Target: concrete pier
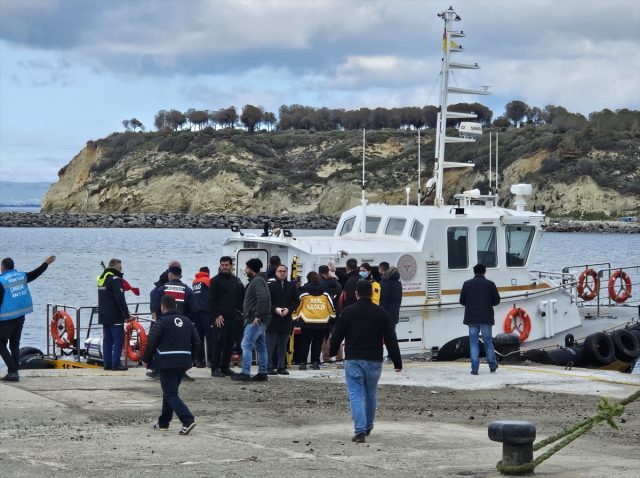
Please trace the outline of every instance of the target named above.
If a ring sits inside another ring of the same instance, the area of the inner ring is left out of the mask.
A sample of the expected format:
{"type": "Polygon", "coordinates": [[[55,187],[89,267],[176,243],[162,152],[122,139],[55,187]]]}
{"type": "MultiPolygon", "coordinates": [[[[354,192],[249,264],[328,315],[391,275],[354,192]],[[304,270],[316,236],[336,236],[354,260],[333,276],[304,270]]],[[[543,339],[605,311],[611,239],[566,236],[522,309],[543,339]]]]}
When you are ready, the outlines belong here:
{"type": "MultiPolygon", "coordinates": [[[[161,406],[159,382],[146,378],[142,369],[111,373],[98,369],[22,371],[19,384],[0,383],[0,475],[4,477],[137,477],[149,474],[155,477],[272,476],[420,476],[437,477],[468,476],[487,477],[500,476],[494,467],[502,455],[502,446],[487,439],[487,424],[496,420],[526,420],[536,424],[539,440],[595,413],[599,395],[620,399],[640,388],[640,376],[582,369],[567,371],[552,367],[502,366],[494,375],[482,364],[479,376],[470,376],[467,363],[429,363],[409,361],[400,375],[385,365],[378,397],[378,416],[375,428],[365,444],[354,444],[349,440],[353,432],[342,371],[332,366],[316,371],[292,371],[289,377],[276,376],[265,383],[239,384],[224,378],[211,379],[207,369],[191,369],[195,381],[182,384],[181,394],[196,416],[197,426],[187,438],[178,435],[179,424],[175,419],[167,433],[152,430],[161,406]]],[[[602,425],[537,468],[536,477],[635,477],[640,466],[640,402],[628,405],[618,432],[602,425]]]]}

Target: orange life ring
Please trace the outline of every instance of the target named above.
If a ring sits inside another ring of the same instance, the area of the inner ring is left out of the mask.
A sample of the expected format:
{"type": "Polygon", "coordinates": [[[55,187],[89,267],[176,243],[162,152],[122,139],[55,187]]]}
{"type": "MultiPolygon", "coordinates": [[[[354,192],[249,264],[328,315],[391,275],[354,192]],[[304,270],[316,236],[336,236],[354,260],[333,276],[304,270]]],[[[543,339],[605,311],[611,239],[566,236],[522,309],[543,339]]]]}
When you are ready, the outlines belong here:
{"type": "Polygon", "coordinates": [[[579,275],[577,289],[578,296],[582,299],[586,301],[592,300],[597,296],[600,285],[599,278],[597,272],[593,269],[586,269],[579,275]],[[593,280],[593,286],[588,279],[590,276],[593,280]]]}
{"type": "Polygon", "coordinates": [[[504,330],[506,334],[517,333],[521,342],[525,342],[529,336],[531,329],[531,320],[526,311],[522,308],[513,307],[509,312],[506,317],[504,325],[504,330]]]}
{"type": "Polygon", "coordinates": [[[611,299],[615,302],[620,303],[624,302],[631,297],[632,287],[631,279],[627,273],[621,270],[616,270],[609,279],[608,286],[608,291],[611,299]],[[616,284],[619,277],[622,282],[622,288],[616,293],[616,284]]]}
{"type": "Polygon", "coordinates": [[[50,325],[50,330],[52,337],[57,345],[62,349],[72,348],[75,341],[75,333],[73,320],[69,314],[64,310],[59,310],[55,312],[50,325]]]}
{"type": "Polygon", "coordinates": [[[147,335],[143,326],[137,320],[132,320],[127,325],[125,329],[125,345],[127,356],[131,361],[137,362],[141,362],[147,343],[147,335]],[[135,329],[136,335],[136,345],[133,349],[131,346],[131,338],[135,329]]]}

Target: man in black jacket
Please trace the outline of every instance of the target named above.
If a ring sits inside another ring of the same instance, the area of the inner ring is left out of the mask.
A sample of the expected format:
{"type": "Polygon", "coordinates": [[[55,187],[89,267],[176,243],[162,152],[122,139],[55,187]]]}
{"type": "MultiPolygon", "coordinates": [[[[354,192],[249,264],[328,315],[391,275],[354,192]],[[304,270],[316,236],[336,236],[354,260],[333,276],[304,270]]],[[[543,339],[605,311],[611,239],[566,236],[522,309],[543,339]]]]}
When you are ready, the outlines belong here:
{"type": "Polygon", "coordinates": [[[211,279],[208,299],[210,312],[213,322],[213,335],[211,356],[212,364],[211,375],[215,377],[221,377],[233,375],[230,366],[230,362],[237,328],[242,326],[237,317],[241,314],[244,288],[240,280],[232,274],[232,257],[222,256],[219,262],[219,273],[211,279]]]}
{"type": "Polygon", "coordinates": [[[399,315],[402,299],[402,285],[400,281],[400,274],[396,267],[390,267],[388,262],[383,261],[379,265],[379,271],[381,274],[381,280],[380,285],[381,287],[380,306],[386,310],[390,317],[394,332],[399,320],[399,315]]]}
{"type": "Polygon", "coordinates": [[[108,266],[97,279],[98,287],[98,323],[103,326],[103,340],[102,344],[103,354],[103,366],[105,370],[127,370],[127,367],[121,364],[121,357],[124,341],[124,329],[123,325],[130,317],[122,283],[122,263],[120,259],[113,258],[109,262],[108,266]]]}
{"type": "Polygon", "coordinates": [[[356,286],[360,278],[357,261],[356,259],[352,258],[347,260],[346,265],[346,270],[347,274],[344,278],[342,300],[340,306],[343,308],[355,304],[357,300],[356,295],[356,286]]]}
{"type": "Polygon", "coordinates": [[[270,279],[268,283],[271,296],[271,304],[272,318],[266,330],[267,345],[267,349],[269,360],[269,374],[273,375],[278,374],[285,375],[289,375],[286,365],[286,351],[293,325],[291,314],[296,309],[298,300],[298,291],[295,284],[287,280],[287,267],[282,264],[276,267],[275,275],[275,279],[270,279]],[[277,355],[277,362],[274,362],[274,351],[277,355]]]}
{"type": "Polygon", "coordinates": [[[371,300],[372,286],[369,281],[361,280],[356,285],[357,303],[345,308],[337,322],[331,337],[330,355],[335,355],[342,341],[345,340],[345,378],[348,390],[351,410],[355,431],[352,441],[363,444],[373,428],[375,418],[377,385],[382,371],[383,351],[383,339],[397,372],[402,371],[402,361],[396,336],[392,329],[388,314],[371,300]]]}
{"type": "Polygon", "coordinates": [[[486,268],[483,264],[476,264],[473,269],[475,277],[466,281],[462,288],[459,301],[465,308],[464,319],[463,323],[469,327],[469,331],[471,366],[471,375],[478,375],[479,365],[479,335],[482,334],[486,355],[491,373],[495,372],[498,367],[492,340],[492,327],[494,323],[494,312],[493,307],[500,303],[500,296],[496,287],[495,283],[485,278],[486,268]]]}
{"type": "Polygon", "coordinates": [[[212,318],[208,299],[210,287],[210,272],[208,266],[202,266],[196,274],[192,284],[192,292],[189,307],[191,314],[191,319],[198,333],[202,346],[199,355],[194,358],[194,365],[199,368],[204,368],[211,353],[211,332],[212,318]]]}
{"type": "Polygon", "coordinates": [[[161,314],[149,335],[148,343],[143,356],[143,363],[146,367],[150,364],[160,373],[160,381],[163,394],[162,412],[154,428],[161,431],[167,431],[174,412],[182,423],[182,427],[178,434],[187,436],[195,426],[195,421],[192,413],[179,396],[178,391],[182,379],[186,372],[192,365],[192,357],[197,356],[200,346],[200,341],[196,330],[189,318],[177,312],[176,299],[168,294],[161,298],[161,314]]]}

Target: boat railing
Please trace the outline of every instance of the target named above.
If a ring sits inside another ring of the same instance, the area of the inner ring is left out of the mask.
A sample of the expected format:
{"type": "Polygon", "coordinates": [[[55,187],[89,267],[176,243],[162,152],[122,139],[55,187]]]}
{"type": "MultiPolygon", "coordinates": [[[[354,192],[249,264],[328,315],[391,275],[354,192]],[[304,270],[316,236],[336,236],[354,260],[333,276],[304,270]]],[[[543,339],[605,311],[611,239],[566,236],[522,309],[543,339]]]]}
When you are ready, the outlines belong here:
{"type": "MultiPolygon", "coordinates": [[[[98,305],[86,306],[78,306],[67,304],[63,304],[47,303],[46,310],[46,344],[47,356],[58,357],[59,355],[71,357],[78,362],[83,358],[87,358],[88,354],[85,344],[86,340],[93,337],[98,337],[102,335],[102,328],[98,323],[98,305]],[[58,311],[64,311],[70,316],[74,323],[74,337],[68,337],[71,343],[71,347],[67,349],[62,348],[58,346],[51,335],[50,329],[53,318],[58,311]]],[[[134,302],[127,304],[131,315],[135,316],[139,322],[143,324],[151,322],[150,302],[134,302]]]]}

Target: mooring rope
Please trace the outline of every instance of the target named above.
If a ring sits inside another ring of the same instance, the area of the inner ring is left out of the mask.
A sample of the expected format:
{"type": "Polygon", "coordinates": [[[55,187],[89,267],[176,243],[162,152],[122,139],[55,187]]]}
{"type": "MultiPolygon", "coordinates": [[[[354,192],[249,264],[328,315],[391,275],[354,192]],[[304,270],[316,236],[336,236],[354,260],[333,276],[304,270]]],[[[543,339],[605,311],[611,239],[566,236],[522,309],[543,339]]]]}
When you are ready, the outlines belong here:
{"type": "Polygon", "coordinates": [[[606,398],[602,397],[598,407],[598,413],[592,417],[587,419],[535,444],[533,448],[536,451],[559,440],[561,441],[533,460],[527,463],[520,465],[504,465],[500,460],[496,466],[497,470],[504,474],[523,474],[532,472],[536,467],[563,448],[601,422],[605,422],[616,430],[619,427],[613,418],[623,414],[626,405],[640,398],[640,389],[618,403],[612,403],[606,398]]]}

